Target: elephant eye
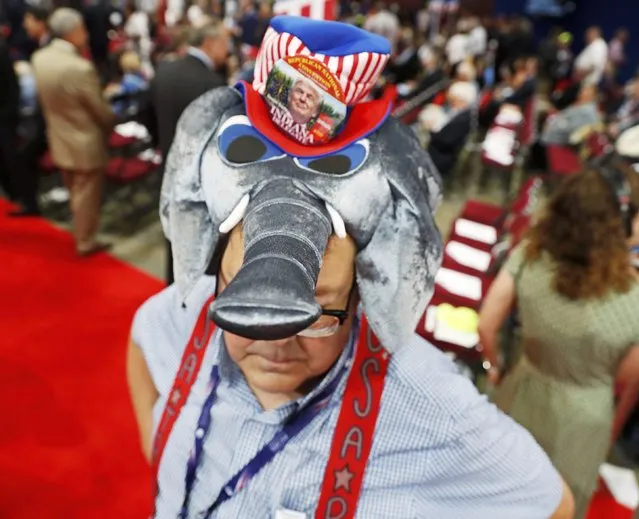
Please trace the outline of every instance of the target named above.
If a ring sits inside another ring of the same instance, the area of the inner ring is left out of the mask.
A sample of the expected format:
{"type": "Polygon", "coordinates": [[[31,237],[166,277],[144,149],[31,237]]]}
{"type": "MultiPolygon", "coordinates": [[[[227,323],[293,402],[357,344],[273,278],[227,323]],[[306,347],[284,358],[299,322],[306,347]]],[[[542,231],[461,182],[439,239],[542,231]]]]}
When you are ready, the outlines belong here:
{"type": "Polygon", "coordinates": [[[244,164],[259,161],[267,152],[267,146],[259,139],[251,135],[243,135],[236,138],[229,143],[224,155],[226,159],[233,163],[244,164]]]}
{"type": "Polygon", "coordinates": [[[217,144],[220,155],[228,162],[235,165],[243,165],[281,158],[286,156],[284,152],[278,148],[255,130],[246,116],[235,116],[230,118],[223,124],[218,133],[218,139],[217,144]]]}
{"type": "Polygon", "coordinates": [[[298,166],[304,169],[320,173],[332,175],[343,175],[355,172],[366,161],[369,151],[369,143],[368,139],[363,139],[334,154],[311,158],[296,158],[295,161],[298,166]]]}
{"type": "Polygon", "coordinates": [[[351,169],[351,160],[347,155],[343,155],[333,155],[312,160],[308,162],[307,167],[316,171],[332,174],[343,174],[348,173],[351,169]]]}

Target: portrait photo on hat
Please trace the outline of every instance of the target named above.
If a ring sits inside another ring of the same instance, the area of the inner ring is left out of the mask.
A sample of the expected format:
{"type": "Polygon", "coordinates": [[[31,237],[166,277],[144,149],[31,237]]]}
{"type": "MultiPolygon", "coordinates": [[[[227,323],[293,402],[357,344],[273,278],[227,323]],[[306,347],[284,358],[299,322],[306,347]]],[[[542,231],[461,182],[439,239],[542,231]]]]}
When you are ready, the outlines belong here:
{"type": "Polygon", "coordinates": [[[323,63],[304,56],[296,56],[280,59],[273,67],[267,79],[264,97],[269,105],[271,118],[277,126],[300,143],[306,145],[329,142],[341,128],[347,116],[347,107],[344,102],[344,95],[339,83],[323,63]]]}

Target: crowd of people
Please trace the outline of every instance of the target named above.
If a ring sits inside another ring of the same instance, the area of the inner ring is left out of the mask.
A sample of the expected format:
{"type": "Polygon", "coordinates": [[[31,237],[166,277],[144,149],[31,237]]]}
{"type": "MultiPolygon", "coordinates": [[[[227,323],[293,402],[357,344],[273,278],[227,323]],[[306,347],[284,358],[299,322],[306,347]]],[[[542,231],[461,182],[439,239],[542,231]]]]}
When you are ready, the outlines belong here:
{"type": "MultiPolygon", "coordinates": [[[[593,133],[605,139],[604,154],[582,153],[582,170],[553,186],[548,201],[526,238],[510,255],[484,300],[478,330],[496,405],[533,435],[534,443],[455,378],[437,355],[426,361],[412,345],[398,351],[387,381],[390,401],[405,413],[405,397],[425,416],[410,422],[408,430],[371,457],[372,482],[365,480],[362,507],[374,517],[391,517],[390,511],[415,488],[415,501],[405,511],[422,518],[424,509],[440,517],[467,517],[470,510],[481,510],[476,517],[584,518],[597,485],[599,468],[628,425],[639,397],[639,329],[633,316],[638,306],[639,178],[631,165],[639,160],[639,76],[619,85],[619,69],[626,64],[625,46],[631,35],[621,27],[608,41],[594,25],[584,35],[585,49],[575,56],[573,36],[558,27],[538,46],[526,17],[480,18],[468,13],[404,12],[396,6],[340,2],[337,19],[388,42],[387,66],[362,74],[375,82],[353,86],[370,102],[392,101],[394,113],[413,127],[420,151],[408,150],[434,166],[437,178],[450,176],[468,139],[489,132],[499,118],[530,119],[538,135],[527,168],[547,171],[545,149],[553,145],[585,150],[593,133]],[[521,321],[523,344],[516,364],[503,366],[499,332],[514,311],[521,321]],[[441,388],[457,391],[468,401],[450,400],[451,412],[423,403],[433,397],[447,399],[441,388]],[[406,465],[421,460],[401,457],[425,449],[434,459],[412,472],[406,465]],[[429,370],[445,371],[415,380],[411,365],[429,370]],[[424,399],[409,398],[403,387],[412,386],[424,399]],[[374,485],[386,489],[383,499],[372,495],[374,485]]],[[[127,3],[118,8],[99,2],[83,10],[45,4],[25,4],[20,22],[0,16],[5,35],[0,41],[0,188],[18,205],[9,217],[40,216],[39,190],[40,158],[47,151],[68,190],[77,255],[87,257],[110,246],[97,240],[105,169],[109,156],[109,137],[118,124],[132,117],[145,128],[163,158],[164,181],[180,185],[175,171],[191,168],[188,137],[199,143],[194,129],[219,107],[207,108],[202,99],[225,105],[235,118],[245,114],[226,98],[231,85],[256,85],[268,67],[259,51],[268,35],[280,30],[271,3],[243,0],[229,13],[222,2],[194,2],[179,12],[160,13],[154,2],[127,3]]],[[[331,333],[301,327],[287,343],[285,335],[254,342],[226,332],[211,335],[224,383],[219,387],[220,404],[202,397],[208,376],[184,410],[190,421],[178,423],[179,436],[168,444],[170,454],[159,472],[159,513],[189,513],[182,480],[168,463],[184,463],[201,404],[226,421],[243,444],[263,444],[269,431],[295,417],[291,402],[300,408],[323,397],[326,384],[338,383],[356,342],[358,298],[372,297],[353,288],[377,266],[381,252],[360,264],[361,243],[331,239],[314,252],[324,258],[312,282],[340,324],[331,333]],[[278,380],[255,357],[304,365],[278,380]],[[277,412],[259,417],[250,435],[243,429],[252,410],[251,391],[263,409],[277,412]],[[286,351],[295,359],[279,359],[277,351],[286,351]]],[[[200,309],[212,295],[233,297],[234,278],[248,268],[242,250],[259,224],[247,222],[244,231],[238,220],[224,232],[229,236],[217,252],[219,271],[198,280],[178,321],[174,321],[180,281],[143,306],[135,319],[129,357],[129,376],[144,452],[152,462],[158,406],[168,406],[179,359],[200,309]]],[[[283,503],[314,502],[314,485],[324,472],[305,453],[330,448],[332,428],[302,442],[300,457],[278,458],[280,474],[299,471],[295,497],[282,497],[283,503]]],[[[316,123],[325,99],[310,81],[293,80],[284,102],[295,126],[316,123]]],[[[171,285],[189,253],[175,235],[167,244],[167,283],[171,285]]],[[[259,500],[236,501],[235,514],[276,503],[266,495],[267,481],[257,480],[259,500]]],[[[430,222],[433,213],[416,211],[435,203],[438,181],[432,181],[429,201],[420,207],[421,194],[406,194],[420,219],[430,222]]],[[[240,468],[228,440],[218,430],[211,440],[229,466],[240,468]]],[[[222,484],[227,473],[205,456],[203,474],[222,484]]],[[[177,189],[163,191],[162,217],[168,219],[177,189]]],[[[382,434],[393,436],[393,417],[382,403],[382,434]]],[[[258,148],[243,148],[241,153],[263,157],[271,145],[260,139],[258,148]]],[[[327,219],[338,234],[341,217],[329,203],[327,219]]],[[[234,323],[235,308],[220,311],[217,323],[234,323]]],[[[196,505],[208,506],[209,489],[193,493],[196,505]]],[[[228,150],[219,169],[241,161],[228,150]]],[[[189,221],[185,234],[200,232],[200,222],[189,221]]],[[[300,42],[315,40],[293,24],[300,42]]],[[[313,161],[296,156],[309,172],[313,161]]],[[[372,314],[379,301],[364,309],[372,314]]],[[[410,218],[392,225],[410,225],[410,218]]]]}

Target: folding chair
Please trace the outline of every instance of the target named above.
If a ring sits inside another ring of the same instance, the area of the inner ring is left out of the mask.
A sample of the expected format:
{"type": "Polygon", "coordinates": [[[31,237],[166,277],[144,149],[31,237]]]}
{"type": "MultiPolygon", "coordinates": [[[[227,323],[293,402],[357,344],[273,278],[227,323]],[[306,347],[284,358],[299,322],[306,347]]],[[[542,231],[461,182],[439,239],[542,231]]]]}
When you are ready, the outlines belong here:
{"type": "Polygon", "coordinates": [[[159,167],[161,160],[158,152],[153,149],[151,141],[144,129],[136,127],[136,123],[130,122],[124,126],[116,127],[110,139],[110,148],[111,156],[105,171],[107,199],[118,205],[118,212],[125,218],[131,218],[138,215],[155,204],[160,183],[159,167]]]}
{"type": "Polygon", "coordinates": [[[436,277],[434,295],[416,331],[443,351],[450,352],[468,365],[476,377],[481,371],[481,352],[477,332],[471,328],[460,330],[440,321],[440,306],[444,305],[444,312],[453,315],[457,312],[472,316],[472,312],[478,312],[484,297],[508,253],[520,241],[529,225],[531,217],[538,204],[543,183],[540,177],[532,177],[522,186],[516,199],[507,210],[494,206],[471,202],[467,204],[453,224],[445,244],[442,266],[436,277]],[[506,235],[509,239],[502,242],[506,235]]]}
{"type": "Polygon", "coordinates": [[[416,122],[420,112],[423,107],[434,100],[437,96],[446,91],[450,83],[450,79],[444,79],[418,94],[408,101],[399,103],[390,114],[399,119],[405,124],[410,125],[416,122]]]}
{"type": "Polygon", "coordinates": [[[460,172],[468,172],[462,182],[466,182],[466,188],[477,170],[475,158],[479,158],[477,154],[481,152],[483,139],[482,133],[479,122],[479,115],[483,100],[488,92],[480,92],[477,101],[471,107],[471,122],[469,134],[463,146],[460,156],[462,162],[458,161],[453,171],[460,172]]]}
{"type": "Polygon", "coordinates": [[[481,250],[488,250],[498,242],[505,232],[509,231],[518,217],[523,216],[530,217],[537,206],[543,184],[541,177],[537,176],[530,178],[522,185],[516,198],[506,209],[497,205],[471,200],[466,203],[459,215],[454,221],[450,231],[448,241],[454,240],[469,244],[481,250]]]}
{"type": "Polygon", "coordinates": [[[596,159],[614,151],[614,146],[606,134],[602,132],[591,132],[586,138],[583,145],[584,154],[590,159],[596,159]]]}
{"type": "Polygon", "coordinates": [[[152,139],[147,130],[138,120],[144,108],[148,93],[141,91],[136,93],[113,96],[111,103],[121,103],[125,112],[121,118],[121,122],[114,129],[109,138],[109,146],[110,158],[105,171],[107,199],[118,205],[118,213],[125,218],[133,218],[155,204],[160,183],[159,166],[161,161],[158,153],[153,147],[152,139]]]}
{"type": "Polygon", "coordinates": [[[583,167],[582,162],[576,150],[570,146],[563,146],[551,144],[546,146],[546,154],[549,170],[550,177],[562,177],[578,173],[583,167]]]}
{"type": "Polygon", "coordinates": [[[523,114],[502,110],[495,119],[486,133],[481,149],[482,173],[480,179],[480,186],[484,187],[488,176],[494,172],[502,177],[504,196],[504,200],[508,199],[512,182],[511,177],[516,164],[517,152],[520,145],[519,141],[520,129],[523,123],[523,114]]]}
{"type": "Polygon", "coordinates": [[[495,172],[501,176],[503,188],[504,200],[508,200],[519,181],[518,169],[523,167],[530,148],[536,136],[536,99],[534,95],[526,103],[521,113],[502,108],[490,127],[483,142],[481,151],[482,163],[485,169],[480,180],[480,184],[485,184],[485,176],[487,172],[495,172]]]}

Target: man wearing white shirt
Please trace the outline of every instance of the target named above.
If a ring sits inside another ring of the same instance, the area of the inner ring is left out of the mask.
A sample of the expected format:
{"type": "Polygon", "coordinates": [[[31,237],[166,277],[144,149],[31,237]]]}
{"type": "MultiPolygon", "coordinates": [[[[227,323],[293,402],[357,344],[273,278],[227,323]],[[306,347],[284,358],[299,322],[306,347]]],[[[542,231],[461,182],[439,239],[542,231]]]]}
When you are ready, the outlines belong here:
{"type": "Polygon", "coordinates": [[[482,57],[487,51],[488,39],[488,34],[485,28],[477,17],[473,17],[470,21],[471,30],[468,36],[468,50],[473,57],[482,57]]]}
{"type": "Polygon", "coordinates": [[[468,26],[466,22],[463,20],[457,24],[457,33],[451,37],[446,45],[445,51],[448,63],[452,67],[460,63],[469,57],[469,45],[468,26]]]}
{"type": "Polygon", "coordinates": [[[590,27],[586,33],[586,40],[587,46],[578,56],[575,61],[575,69],[579,77],[583,78],[583,81],[589,84],[598,84],[601,80],[607,64],[608,58],[608,45],[602,37],[601,29],[597,27],[590,27]]]}

